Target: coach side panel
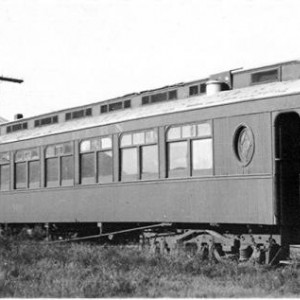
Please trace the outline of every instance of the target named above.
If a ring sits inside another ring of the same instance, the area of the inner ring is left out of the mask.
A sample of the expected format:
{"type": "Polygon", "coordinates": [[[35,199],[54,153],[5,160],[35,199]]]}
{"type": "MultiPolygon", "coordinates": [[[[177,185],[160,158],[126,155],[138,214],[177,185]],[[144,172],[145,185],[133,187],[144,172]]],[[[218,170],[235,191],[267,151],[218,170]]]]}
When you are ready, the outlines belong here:
{"type": "MultiPolygon", "coordinates": [[[[0,218],[1,222],[86,222],[170,222],[268,224],[273,224],[273,206],[272,193],[273,179],[272,175],[271,130],[270,113],[265,113],[230,117],[212,120],[213,134],[213,167],[212,174],[198,177],[180,178],[166,178],[162,177],[158,180],[150,180],[131,182],[116,182],[109,184],[77,185],[73,187],[45,188],[34,190],[16,190],[2,193],[0,199],[0,218]],[[246,154],[246,162],[240,160],[238,156],[239,152],[246,154]],[[241,148],[237,150],[239,140],[248,142],[241,148]],[[248,128],[243,137],[241,128],[248,128]],[[250,133],[250,141],[246,133],[250,133]],[[238,132],[241,136],[236,137],[238,132]]],[[[164,151],[160,151],[160,164],[166,165],[167,160],[164,151]]],[[[160,142],[165,144],[163,127],[160,127],[160,142]]],[[[115,155],[115,173],[119,173],[117,157],[115,155]]]]}

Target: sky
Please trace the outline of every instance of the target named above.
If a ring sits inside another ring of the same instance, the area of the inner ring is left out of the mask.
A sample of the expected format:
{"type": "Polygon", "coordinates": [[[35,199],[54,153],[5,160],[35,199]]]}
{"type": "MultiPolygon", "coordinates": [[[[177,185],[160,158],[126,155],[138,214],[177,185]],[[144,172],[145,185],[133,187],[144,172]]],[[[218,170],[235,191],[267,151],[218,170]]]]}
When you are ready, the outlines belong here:
{"type": "Polygon", "coordinates": [[[296,59],[300,59],[300,0],[50,0],[0,0],[0,76],[24,79],[22,84],[0,82],[0,115],[11,121],[16,113],[21,113],[27,117],[104,100],[139,91],[157,88],[167,85],[204,78],[212,74],[242,67],[247,68],[296,59]]]}

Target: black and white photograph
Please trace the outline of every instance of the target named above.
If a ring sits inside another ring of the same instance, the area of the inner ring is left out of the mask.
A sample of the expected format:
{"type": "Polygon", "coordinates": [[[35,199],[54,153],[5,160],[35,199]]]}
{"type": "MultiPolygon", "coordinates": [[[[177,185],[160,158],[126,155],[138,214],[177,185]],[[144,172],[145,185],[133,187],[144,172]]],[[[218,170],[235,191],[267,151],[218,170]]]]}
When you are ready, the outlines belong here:
{"type": "Polygon", "coordinates": [[[0,0],[0,298],[300,298],[300,0],[0,0]]]}

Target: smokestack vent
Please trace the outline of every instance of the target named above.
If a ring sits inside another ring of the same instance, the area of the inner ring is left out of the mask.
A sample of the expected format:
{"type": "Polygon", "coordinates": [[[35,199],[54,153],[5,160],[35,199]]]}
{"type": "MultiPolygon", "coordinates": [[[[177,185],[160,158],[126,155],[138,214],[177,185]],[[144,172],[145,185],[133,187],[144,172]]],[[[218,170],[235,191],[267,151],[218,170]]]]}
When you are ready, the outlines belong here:
{"type": "Polygon", "coordinates": [[[14,115],[14,120],[18,120],[23,118],[23,114],[19,113],[18,113],[14,115]]]}
{"type": "Polygon", "coordinates": [[[206,93],[208,96],[213,95],[221,91],[222,89],[222,82],[220,81],[214,80],[210,80],[206,82],[206,93]]]}

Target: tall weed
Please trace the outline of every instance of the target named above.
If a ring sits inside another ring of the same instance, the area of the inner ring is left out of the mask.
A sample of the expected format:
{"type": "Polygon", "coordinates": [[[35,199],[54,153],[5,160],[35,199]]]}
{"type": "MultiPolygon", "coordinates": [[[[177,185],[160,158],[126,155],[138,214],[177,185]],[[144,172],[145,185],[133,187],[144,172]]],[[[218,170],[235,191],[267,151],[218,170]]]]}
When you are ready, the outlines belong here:
{"type": "Polygon", "coordinates": [[[198,255],[192,256],[187,253],[181,253],[177,255],[155,255],[135,249],[116,247],[105,247],[97,245],[83,244],[47,244],[30,240],[17,240],[0,238],[0,273],[4,267],[1,263],[6,262],[8,269],[6,279],[2,287],[0,281],[0,296],[7,297],[155,297],[211,297],[296,296],[300,294],[300,272],[296,266],[278,268],[248,264],[240,265],[232,261],[220,263],[209,260],[204,260],[198,255]]]}

